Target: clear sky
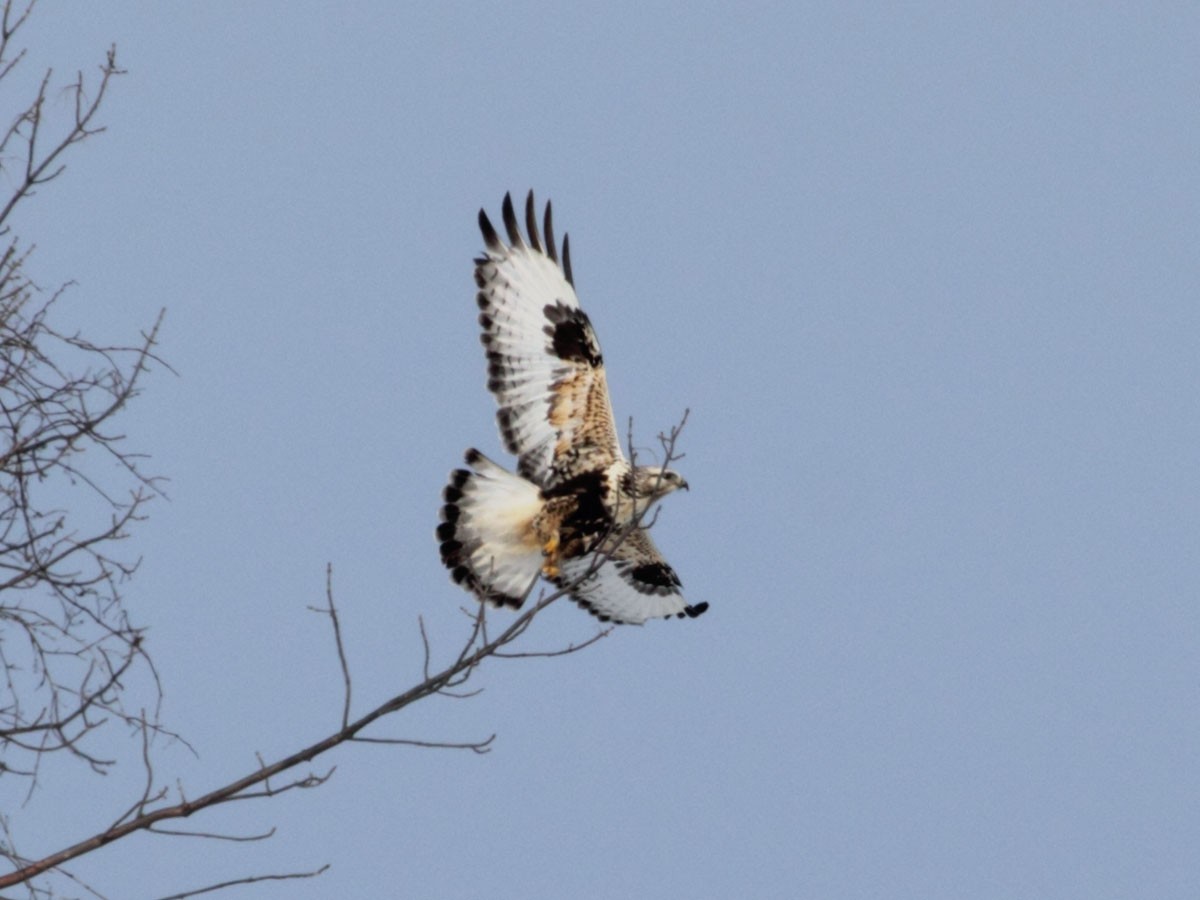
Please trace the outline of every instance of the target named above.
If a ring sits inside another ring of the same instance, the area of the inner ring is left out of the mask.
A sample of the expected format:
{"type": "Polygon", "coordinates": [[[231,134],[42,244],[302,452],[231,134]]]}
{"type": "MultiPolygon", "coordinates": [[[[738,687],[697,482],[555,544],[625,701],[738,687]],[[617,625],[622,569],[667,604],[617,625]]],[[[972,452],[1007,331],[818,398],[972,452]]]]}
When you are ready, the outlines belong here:
{"type": "MultiPolygon", "coordinates": [[[[100,339],[128,340],[167,307],[160,351],[180,374],[155,373],[122,426],[170,486],[130,545],[145,561],[127,596],[162,673],[165,721],[198,749],[159,746],[158,776],[193,796],[330,732],[340,717],[340,680],[327,623],[314,614],[331,561],[360,712],[420,677],[419,614],[444,660],[465,634],[464,595],[441,569],[433,536],[441,486],[469,445],[502,459],[477,334],[470,260],[481,248],[475,213],[533,187],[571,235],[576,286],[602,340],[619,422],[631,416],[642,447],[691,408],[679,467],[693,489],[668,498],[654,534],[705,617],[622,629],[578,656],[488,664],[470,701],[427,701],[374,733],[456,741],[499,735],[490,755],[353,746],[314,767],[338,769],[323,789],[206,814],[187,826],[243,834],[278,827],[272,841],[249,845],[142,836],[92,855],[73,870],[112,898],[150,898],[228,878],[332,865],[320,879],[243,888],[245,897],[580,898],[1193,898],[1200,895],[1200,394],[1200,13],[1193,4],[795,4],[47,3],[27,29],[30,70],[92,68],[113,41],[126,68],[103,114],[110,131],[71,158],[68,173],[27,205],[17,227],[39,246],[30,270],[43,283],[77,280],[59,315],[100,339]]],[[[35,856],[97,831],[122,813],[142,786],[135,758],[120,775],[54,779],[14,821],[21,851],[35,856]]],[[[592,619],[564,601],[538,621],[525,646],[551,649],[595,633],[592,619]]]]}

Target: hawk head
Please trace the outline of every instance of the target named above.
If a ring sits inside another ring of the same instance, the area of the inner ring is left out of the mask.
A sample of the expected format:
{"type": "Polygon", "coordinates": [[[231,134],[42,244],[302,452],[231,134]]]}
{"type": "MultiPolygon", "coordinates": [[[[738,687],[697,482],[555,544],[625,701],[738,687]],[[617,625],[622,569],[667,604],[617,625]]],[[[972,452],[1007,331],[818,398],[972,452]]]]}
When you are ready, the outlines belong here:
{"type": "Polygon", "coordinates": [[[636,466],[631,471],[628,481],[627,491],[641,507],[649,506],[666,495],[680,489],[689,489],[685,479],[675,471],[658,466],[636,466]]]}

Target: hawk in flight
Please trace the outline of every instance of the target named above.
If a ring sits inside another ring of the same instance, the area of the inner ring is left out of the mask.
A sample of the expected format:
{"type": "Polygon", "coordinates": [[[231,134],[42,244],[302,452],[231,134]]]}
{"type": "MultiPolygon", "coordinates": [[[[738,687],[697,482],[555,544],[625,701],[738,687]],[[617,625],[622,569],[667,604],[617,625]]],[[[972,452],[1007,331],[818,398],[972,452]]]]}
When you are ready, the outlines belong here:
{"type": "Polygon", "coordinates": [[[454,470],[445,489],[438,535],[442,560],[455,581],[483,601],[519,609],[540,575],[569,592],[574,600],[605,622],[640,624],[651,618],[697,617],[709,604],[687,605],[680,592],[680,580],[639,523],[649,507],[666,494],[688,486],[679,474],[660,466],[633,466],[623,455],[609,398],[601,351],[588,316],[580,307],[573,285],[568,238],[563,235],[561,259],[555,243],[549,202],[540,233],[532,191],[526,200],[524,237],[509,194],[501,210],[507,241],[501,238],[483,210],[478,215],[486,251],[474,261],[479,317],[488,366],[488,386],[499,404],[498,423],[505,447],[519,459],[515,475],[472,448],[464,457],[469,468],[454,470]]]}

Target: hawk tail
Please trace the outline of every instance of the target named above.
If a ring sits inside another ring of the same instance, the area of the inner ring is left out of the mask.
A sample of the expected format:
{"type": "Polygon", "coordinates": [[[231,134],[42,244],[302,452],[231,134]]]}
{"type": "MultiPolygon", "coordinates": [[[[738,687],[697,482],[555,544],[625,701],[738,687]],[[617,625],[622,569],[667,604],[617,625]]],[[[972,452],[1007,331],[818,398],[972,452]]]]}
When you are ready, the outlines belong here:
{"type": "Polygon", "coordinates": [[[442,560],[454,581],[483,600],[502,607],[519,608],[539,575],[543,559],[540,547],[532,529],[533,520],[543,505],[539,488],[525,478],[509,472],[473,448],[465,455],[465,461],[472,468],[454,470],[443,493],[444,503],[437,532],[442,560]]]}

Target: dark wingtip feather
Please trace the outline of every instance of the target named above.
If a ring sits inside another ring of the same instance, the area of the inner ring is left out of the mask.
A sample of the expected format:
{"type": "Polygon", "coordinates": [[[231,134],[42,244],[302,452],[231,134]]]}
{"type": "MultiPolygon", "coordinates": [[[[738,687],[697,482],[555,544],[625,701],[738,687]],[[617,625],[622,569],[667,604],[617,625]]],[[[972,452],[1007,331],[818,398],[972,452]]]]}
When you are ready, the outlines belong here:
{"type": "Polygon", "coordinates": [[[569,235],[565,233],[563,237],[562,260],[562,266],[567,281],[574,287],[574,284],[569,251],[569,235]]]}
{"type": "Polygon", "coordinates": [[[500,238],[482,207],[479,212],[479,226],[483,236],[486,247],[491,250],[499,250],[503,247],[500,238]]]}
{"type": "Polygon", "coordinates": [[[535,207],[536,207],[533,190],[530,190],[528,194],[525,208],[526,228],[531,245],[535,250],[542,251],[542,247],[539,234],[535,207]]]}
{"type": "Polygon", "coordinates": [[[547,200],[544,216],[544,229],[546,248],[546,252],[550,259],[558,262],[558,255],[553,233],[552,214],[552,209],[551,202],[547,200]]]}
{"type": "Polygon", "coordinates": [[[684,613],[689,618],[696,618],[705,612],[709,607],[709,602],[703,602],[698,604],[684,607],[684,613]]]}
{"type": "Polygon", "coordinates": [[[504,223],[508,236],[510,244],[515,247],[522,246],[524,242],[519,229],[510,193],[506,193],[502,207],[502,215],[504,223]]]}

